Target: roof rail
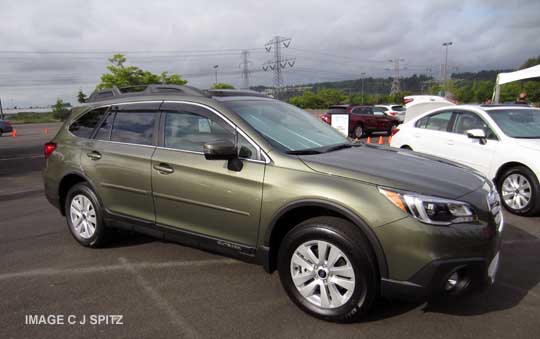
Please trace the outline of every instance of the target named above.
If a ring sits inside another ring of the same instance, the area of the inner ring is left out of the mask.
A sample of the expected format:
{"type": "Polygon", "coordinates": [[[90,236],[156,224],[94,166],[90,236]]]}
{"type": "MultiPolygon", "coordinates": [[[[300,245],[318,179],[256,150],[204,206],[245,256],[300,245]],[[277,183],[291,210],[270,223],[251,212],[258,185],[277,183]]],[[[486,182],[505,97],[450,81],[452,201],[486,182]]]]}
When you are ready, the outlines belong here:
{"type": "Polygon", "coordinates": [[[268,98],[270,97],[266,95],[255,91],[249,90],[245,90],[225,89],[209,89],[204,91],[208,96],[215,97],[223,97],[240,96],[257,97],[261,97],[268,98]]]}
{"type": "Polygon", "coordinates": [[[191,86],[179,85],[157,84],[153,84],[151,85],[142,85],[125,87],[119,88],[115,86],[111,88],[96,90],[90,95],[86,102],[96,102],[111,99],[122,97],[129,97],[149,95],[158,94],[181,95],[204,96],[208,96],[205,92],[196,88],[191,86]]]}

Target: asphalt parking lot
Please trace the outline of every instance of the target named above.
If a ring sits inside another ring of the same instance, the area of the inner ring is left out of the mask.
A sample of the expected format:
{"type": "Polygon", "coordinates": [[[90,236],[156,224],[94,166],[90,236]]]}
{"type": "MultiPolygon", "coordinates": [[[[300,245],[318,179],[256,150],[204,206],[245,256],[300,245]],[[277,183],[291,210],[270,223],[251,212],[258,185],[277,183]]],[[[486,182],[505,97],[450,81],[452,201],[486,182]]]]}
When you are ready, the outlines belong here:
{"type": "Polygon", "coordinates": [[[90,249],[81,247],[70,236],[64,218],[45,200],[39,170],[43,164],[42,144],[55,134],[58,124],[17,126],[17,137],[0,137],[0,277],[0,338],[39,337],[43,338],[108,336],[115,337],[278,337],[433,338],[437,337],[468,338],[533,338],[540,334],[540,218],[522,218],[505,213],[506,222],[500,270],[495,285],[485,293],[450,303],[414,304],[382,300],[378,302],[372,314],[361,322],[347,325],[333,324],[314,319],[295,307],[282,289],[277,274],[268,275],[259,267],[198,250],[137,235],[118,232],[107,249],[90,249]],[[75,315],[79,321],[92,315],[123,315],[122,324],[25,325],[25,315],[43,315],[75,315]],[[49,136],[45,135],[44,128],[49,128],[49,136]]]}

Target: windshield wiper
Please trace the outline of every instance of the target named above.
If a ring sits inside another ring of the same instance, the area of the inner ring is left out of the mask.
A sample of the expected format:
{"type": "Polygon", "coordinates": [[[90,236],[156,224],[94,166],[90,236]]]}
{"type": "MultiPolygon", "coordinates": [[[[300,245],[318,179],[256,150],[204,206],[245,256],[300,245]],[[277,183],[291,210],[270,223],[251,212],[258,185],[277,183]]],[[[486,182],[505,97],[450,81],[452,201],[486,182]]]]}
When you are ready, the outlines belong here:
{"type": "Polygon", "coordinates": [[[319,154],[323,152],[313,149],[305,149],[303,150],[293,150],[285,152],[288,154],[297,155],[308,155],[319,154]]]}
{"type": "Polygon", "coordinates": [[[322,152],[327,153],[325,152],[330,152],[339,150],[353,147],[353,145],[349,143],[343,143],[345,144],[340,144],[328,147],[323,149],[322,152]]]}

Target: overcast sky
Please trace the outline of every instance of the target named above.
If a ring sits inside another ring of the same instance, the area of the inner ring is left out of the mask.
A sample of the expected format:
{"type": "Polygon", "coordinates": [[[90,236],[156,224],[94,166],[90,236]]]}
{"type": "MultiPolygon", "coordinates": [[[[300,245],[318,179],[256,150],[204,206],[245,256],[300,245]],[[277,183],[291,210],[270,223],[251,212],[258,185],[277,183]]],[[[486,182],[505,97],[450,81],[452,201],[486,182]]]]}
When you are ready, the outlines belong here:
{"type": "Polygon", "coordinates": [[[454,42],[449,51],[449,69],[460,72],[487,69],[516,68],[529,57],[540,55],[540,1],[478,0],[377,1],[253,0],[186,1],[92,0],[45,0],[37,1],[15,0],[0,0],[0,96],[5,106],[51,105],[58,98],[73,102],[79,88],[88,93],[93,90],[106,66],[108,57],[115,52],[123,52],[130,63],[155,72],[167,71],[183,75],[191,85],[208,88],[214,80],[213,65],[219,65],[218,80],[240,86],[241,78],[239,71],[241,49],[250,49],[250,85],[272,85],[272,73],[262,71],[261,65],[273,56],[264,49],[265,44],[276,35],[293,38],[289,47],[283,50],[284,55],[297,58],[294,67],[284,71],[285,85],[313,82],[357,79],[363,71],[369,76],[391,76],[389,58],[403,58],[404,75],[426,73],[430,67],[434,76],[439,76],[444,54],[441,44],[446,41],[454,42]]]}

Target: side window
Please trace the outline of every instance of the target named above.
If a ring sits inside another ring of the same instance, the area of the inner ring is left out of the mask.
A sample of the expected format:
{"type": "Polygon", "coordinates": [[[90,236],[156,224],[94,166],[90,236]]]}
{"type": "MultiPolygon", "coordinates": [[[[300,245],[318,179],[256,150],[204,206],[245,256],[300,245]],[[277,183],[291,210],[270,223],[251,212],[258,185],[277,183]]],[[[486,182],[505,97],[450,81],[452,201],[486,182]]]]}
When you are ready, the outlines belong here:
{"type": "Polygon", "coordinates": [[[470,112],[460,112],[457,117],[454,126],[454,132],[460,134],[466,134],[467,131],[473,129],[483,129],[488,139],[497,139],[494,133],[484,121],[484,120],[480,118],[477,114],[470,112]]]}
{"type": "Polygon", "coordinates": [[[257,149],[245,139],[242,135],[238,134],[237,133],[238,138],[238,142],[237,143],[239,150],[239,156],[240,158],[257,160],[259,159],[257,149]]]}
{"type": "Polygon", "coordinates": [[[99,122],[101,121],[108,109],[108,107],[105,107],[96,109],[84,114],[71,124],[69,128],[70,132],[78,137],[85,138],[89,138],[99,122]]]}
{"type": "Polygon", "coordinates": [[[427,121],[429,120],[429,116],[427,116],[423,118],[418,120],[415,124],[415,127],[420,128],[426,128],[427,121]]]}
{"type": "Polygon", "coordinates": [[[354,108],[351,112],[351,113],[362,114],[362,109],[358,107],[354,108]]]}
{"type": "Polygon", "coordinates": [[[437,113],[424,118],[419,121],[416,126],[422,128],[439,131],[447,131],[449,123],[451,119],[453,112],[440,112],[442,113],[437,113]],[[420,126],[418,125],[421,121],[424,124],[420,126]],[[421,120],[428,119],[424,122],[421,120]]]}
{"type": "Polygon", "coordinates": [[[378,107],[374,107],[373,109],[374,115],[384,116],[385,115],[384,111],[385,113],[384,109],[378,107]]]}
{"type": "Polygon", "coordinates": [[[218,117],[209,118],[208,116],[187,111],[185,112],[167,112],[165,117],[164,134],[164,147],[188,151],[203,152],[203,147],[205,143],[218,140],[229,140],[238,145],[239,153],[239,158],[258,160],[259,158],[257,149],[242,136],[218,117]]]}
{"type": "Polygon", "coordinates": [[[111,141],[121,142],[145,145],[152,145],[154,129],[154,125],[156,118],[156,113],[152,112],[142,112],[136,111],[132,112],[126,111],[116,112],[111,134],[111,141]]]}
{"type": "Polygon", "coordinates": [[[111,112],[106,118],[101,125],[97,131],[95,137],[95,139],[100,140],[110,140],[110,134],[112,127],[114,117],[114,113],[111,112]]]}
{"type": "Polygon", "coordinates": [[[235,134],[233,129],[228,126],[224,122],[211,119],[205,116],[189,112],[166,112],[164,131],[164,147],[199,152],[203,152],[203,145],[208,142],[219,140],[229,140],[235,143],[235,134]]]}

